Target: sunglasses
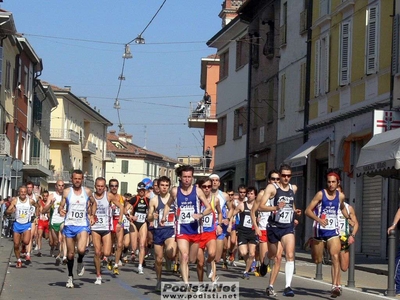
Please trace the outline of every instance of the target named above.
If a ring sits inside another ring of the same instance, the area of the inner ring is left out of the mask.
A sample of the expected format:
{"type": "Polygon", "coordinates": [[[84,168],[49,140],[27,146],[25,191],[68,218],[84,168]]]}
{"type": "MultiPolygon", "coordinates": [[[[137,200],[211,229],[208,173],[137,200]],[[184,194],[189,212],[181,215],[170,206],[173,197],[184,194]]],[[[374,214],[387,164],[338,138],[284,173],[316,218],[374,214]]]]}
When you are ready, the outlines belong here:
{"type": "Polygon", "coordinates": [[[111,188],[116,187],[118,187],[118,185],[110,185],[111,188]]]}
{"type": "Polygon", "coordinates": [[[234,196],[234,193],[228,193],[229,196],[234,196]]]}
{"type": "Polygon", "coordinates": [[[284,178],[286,177],[289,178],[293,175],[289,174],[281,174],[281,177],[285,177],[284,178]]]}
{"type": "Polygon", "coordinates": [[[204,188],[208,188],[208,189],[212,187],[212,185],[203,185],[200,187],[204,188]]]}
{"type": "Polygon", "coordinates": [[[277,181],[281,179],[278,177],[271,177],[270,180],[277,181]]]}

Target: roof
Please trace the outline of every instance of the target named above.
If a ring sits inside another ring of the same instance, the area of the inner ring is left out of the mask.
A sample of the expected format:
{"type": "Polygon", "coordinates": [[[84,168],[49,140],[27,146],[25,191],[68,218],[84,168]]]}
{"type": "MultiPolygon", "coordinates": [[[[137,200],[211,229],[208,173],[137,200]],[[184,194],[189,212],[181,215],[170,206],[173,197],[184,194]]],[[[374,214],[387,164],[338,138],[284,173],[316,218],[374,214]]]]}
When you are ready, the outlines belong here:
{"type": "Polygon", "coordinates": [[[126,134],[121,134],[117,135],[115,131],[111,131],[107,133],[107,151],[111,151],[116,154],[117,157],[121,157],[139,159],[143,159],[161,161],[172,163],[175,164],[180,162],[164,155],[144,148],[130,142],[125,141],[119,137],[131,138],[133,136],[126,134]],[[122,146],[116,146],[116,144],[120,145],[122,146]]]}

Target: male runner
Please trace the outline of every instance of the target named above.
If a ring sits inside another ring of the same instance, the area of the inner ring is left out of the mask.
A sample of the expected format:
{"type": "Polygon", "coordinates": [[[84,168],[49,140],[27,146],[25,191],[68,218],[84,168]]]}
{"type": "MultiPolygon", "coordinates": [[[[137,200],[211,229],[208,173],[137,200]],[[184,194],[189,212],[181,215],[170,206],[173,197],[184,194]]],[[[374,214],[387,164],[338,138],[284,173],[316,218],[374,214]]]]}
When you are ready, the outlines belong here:
{"type": "Polygon", "coordinates": [[[72,183],[72,187],[63,190],[63,198],[58,209],[61,216],[65,216],[65,220],[64,224],[63,233],[66,239],[67,251],[68,280],[66,286],[68,288],[73,288],[73,270],[75,250],[75,245],[76,243],[78,254],[78,261],[77,272],[79,277],[83,276],[84,272],[83,259],[90,230],[89,226],[95,223],[97,204],[92,195],[91,190],[85,187],[82,187],[83,177],[83,172],[80,170],[74,170],[71,177],[72,183]]]}
{"type": "MultiPolygon", "coordinates": [[[[6,214],[11,214],[15,212],[15,220],[13,224],[13,232],[14,252],[17,259],[16,267],[21,269],[22,263],[20,257],[20,246],[21,240],[24,245],[28,245],[31,240],[31,206],[36,206],[37,204],[34,200],[27,197],[27,187],[22,185],[19,189],[19,196],[12,198],[11,202],[6,211],[6,214]]],[[[25,264],[28,265],[31,263],[30,257],[28,260],[28,254],[25,260],[25,264]]]]}
{"type": "Polygon", "coordinates": [[[44,191],[39,199],[38,203],[39,209],[39,214],[37,232],[38,232],[37,237],[37,241],[36,243],[38,248],[38,252],[37,254],[40,258],[42,255],[41,251],[42,247],[42,242],[43,234],[44,234],[46,241],[49,237],[49,213],[44,211],[45,205],[48,201],[49,193],[48,191],[44,191]]]}
{"type": "Polygon", "coordinates": [[[165,259],[170,261],[175,259],[177,247],[175,239],[175,208],[174,204],[171,205],[167,220],[162,227],[160,221],[162,217],[166,203],[170,197],[169,191],[171,182],[169,178],[165,176],[161,176],[156,182],[159,193],[150,200],[147,220],[154,223],[154,236],[155,264],[155,269],[157,277],[156,291],[161,291],[161,283],[162,263],[165,251],[165,259]]]}
{"type": "Polygon", "coordinates": [[[177,218],[176,227],[177,225],[176,236],[180,256],[181,270],[182,278],[185,284],[188,284],[189,272],[188,263],[196,260],[199,246],[200,232],[199,220],[203,217],[211,213],[212,209],[201,189],[193,185],[193,179],[194,167],[187,165],[177,167],[175,172],[180,181],[179,187],[174,187],[170,193],[170,198],[166,204],[161,221],[162,227],[167,222],[170,208],[173,203],[174,203],[177,210],[177,218]],[[205,206],[205,210],[201,214],[200,209],[201,202],[205,206]]]}
{"type": "MultiPolygon", "coordinates": [[[[33,243],[37,242],[36,241],[37,227],[37,221],[38,213],[37,211],[38,207],[38,205],[31,206],[31,213],[30,211],[31,219],[31,239],[29,243],[26,248],[26,256],[25,260],[29,262],[30,260],[30,255],[32,252],[33,243]]],[[[32,181],[28,181],[25,186],[26,186],[27,190],[27,196],[30,200],[34,200],[36,204],[37,203],[39,198],[38,195],[37,195],[33,193],[34,187],[34,185],[32,181]]],[[[37,250],[37,248],[34,249],[37,250]]]]}

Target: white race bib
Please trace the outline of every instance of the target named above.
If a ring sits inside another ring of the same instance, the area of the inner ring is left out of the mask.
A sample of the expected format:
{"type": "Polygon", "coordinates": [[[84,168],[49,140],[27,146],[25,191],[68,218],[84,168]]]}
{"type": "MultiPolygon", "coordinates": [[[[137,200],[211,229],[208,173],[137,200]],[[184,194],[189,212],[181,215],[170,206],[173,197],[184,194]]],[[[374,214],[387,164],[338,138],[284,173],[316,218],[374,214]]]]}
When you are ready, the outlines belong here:
{"type": "Polygon", "coordinates": [[[279,222],[284,224],[288,224],[292,222],[294,212],[292,208],[284,207],[281,211],[277,212],[279,213],[279,222]]]}
{"type": "Polygon", "coordinates": [[[136,222],[143,223],[145,222],[146,218],[147,215],[144,213],[135,212],[135,215],[137,218],[136,222]]]}
{"type": "Polygon", "coordinates": [[[250,216],[249,215],[245,215],[243,222],[243,226],[247,228],[250,228],[251,230],[252,226],[252,221],[250,216]]]}
{"type": "Polygon", "coordinates": [[[203,217],[203,227],[209,228],[213,227],[213,216],[214,215],[210,214],[203,217]]]}
{"type": "Polygon", "coordinates": [[[181,208],[180,211],[179,220],[180,224],[188,224],[192,222],[193,221],[192,216],[194,213],[194,208],[192,207],[184,207],[186,208],[181,208]]]}

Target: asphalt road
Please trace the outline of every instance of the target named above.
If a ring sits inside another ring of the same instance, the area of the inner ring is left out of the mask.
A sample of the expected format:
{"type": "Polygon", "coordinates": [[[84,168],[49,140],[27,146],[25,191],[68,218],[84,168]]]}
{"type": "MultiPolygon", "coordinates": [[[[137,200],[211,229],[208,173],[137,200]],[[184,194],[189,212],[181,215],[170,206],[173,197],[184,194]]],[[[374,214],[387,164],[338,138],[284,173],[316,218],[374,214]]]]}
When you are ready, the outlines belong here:
{"type": "MultiPolygon", "coordinates": [[[[148,260],[144,276],[136,273],[137,264],[127,264],[120,268],[120,275],[116,276],[105,268],[102,269],[103,285],[94,285],[95,278],[92,249],[84,259],[86,272],[82,277],[74,276],[75,288],[68,290],[65,286],[67,279],[67,267],[62,265],[55,267],[54,260],[49,254],[47,244],[41,257],[32,256],[32,264],[19,269],[15,268],[15,257],[12,255],[8,268],[6,268],[3,288],[1,293],[0,299],[80,299],[85,298],[96,299],[161,299],[160,293],[155,292],[156,278],[153,268],[154,263],[152,259],[148,260]]],[[[311,275],[315,268],[313,264],[305,262],[296,262],[297,275],[293,278],[292,285],[296,299],[330,299],[330,283],[315,280],[306,274],[309,268],[311,275]]],[[[221,282],[239,282],[239,299],[266,299],[265,289],[267,285],[268,275],[264,278],[251,275],[250,280],[244,280],[240,276],[244,267],[240,265],[223,271],[219,265],[218,274],[221,282]]],[[[369,293],[362,292],[358,289],[352,289],[343,287],[343,295],[337,299],[361,299],[365,300],[376,299],[390,299],[378,294],[383,291],[369,291],[369,293]]],[[[285,275],[281,272],[275,285],[275,290],[278,294],[278,299],[283,298],[282,293],[284,287],[285,275]]],[[[180,277],[170,272],[164,271],[163,280],[174,282],[180,281],[180,277]]],[[[196,282],[197,278],[194,266],[191,266],[190,279],[196,282]]],[[[196,294],[192,294],[193,299],[200,299],[196,294]]],[[[76,261],[73,272],[76,273],[76,261]]]]}

